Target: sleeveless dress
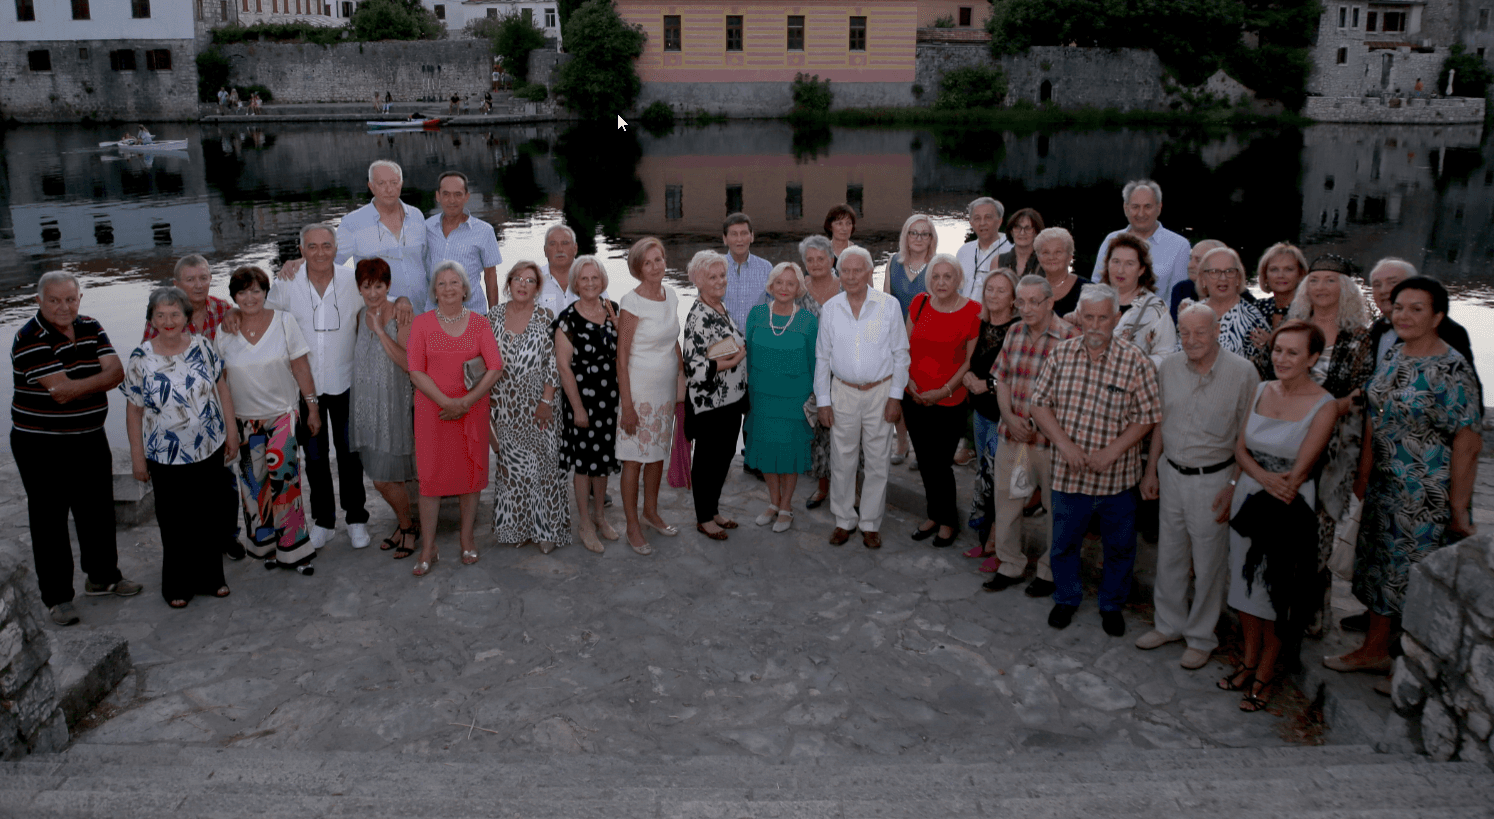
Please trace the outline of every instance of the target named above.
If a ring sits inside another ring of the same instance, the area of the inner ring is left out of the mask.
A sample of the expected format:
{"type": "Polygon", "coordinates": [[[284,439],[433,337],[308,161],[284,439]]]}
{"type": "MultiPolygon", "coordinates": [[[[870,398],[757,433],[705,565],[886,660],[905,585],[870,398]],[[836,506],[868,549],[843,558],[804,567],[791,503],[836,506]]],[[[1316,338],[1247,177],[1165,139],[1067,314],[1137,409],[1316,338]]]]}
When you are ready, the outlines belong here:
{"type": "MultiPolygon", "coordinates": [[[[1262,468],[1272,472],[1285,472],[1294,467],[1297,455],[1317,413],[1325,404],[1334,400],[1331,394],[1323,395],[1300,420],[1289,422],[1260,415],[1256,410],[1260,397],[1268,382],[1263,382],[1258,386],[1246,427],[1245,438],[1247,449],[1262,468]]],[[[1266,620],[1275,621],[1276,614],[1262,577],[1265,567],[1261,566],[1256,579],[1248,593],[1242,571],[1252,542],[1230,527],[1228,606],[1236,610],[1266,620]]],[[[1247,473],[1242,472],[1233,495],[1230,512],[1232,519],[1250,495],[1264,490],[1262,486],[1247,473]]],[[[1299,487],[1299,494],[1310,507],[1316,504],[1316,480],[1310,478],[1299,487]]]]}
{"type": "MultiPolygon", "coordinates": [[[[364,472],[371,480],[383,482],[403,482],[416,478],[416,468],[413,423],[413,387],[406,372],[390,359],[366,319],[366,308],[360,308],[357,319],[359,330],[355,341],[350,400],[349,449],[358,453],[364,472]]],[[[384,330],[392,337],[397,338],[398,328],[396,321],[391,318],[384,330]]]]}
{"type": "MultiPolygon", "coordinates": [[[[460,420],[440,420],[440,408],[422,392],[415,391],[414,430],[416,445],[416,457],[421,496],[440,497],[477,492],[487,487],[489,480],[489,396],[483,395],[460,420]]],[[[490,324],[482,314],[470,313],[465,331],[455,338],[441,328],[436,311],[432,310],[414,317],[407,349],[410,371],[426,372],[445,396],[458,397],[467,393],[464,377],[464,363],[477,356],[483,357],[485,369],[501,369],[502,361],[490,324]]]]}
{"type": "MultiPolygon", "coordinates": [[[[514,335],[506,329],[506,313],[512,301],[493,308],[488,315],[504,365],[502,374],[492,390],[491,423],[499,443],[494,485],[494,535],[498,542],[520,545],[527,540],[546,541],[562,546],[571,544],[565,473],[559,467],[557,423],[542,429],[535,423],[533,413],[546,385],[558,387],[557,367],[553,350],[552,311],[536,305],[523,332],[514,335]]],[[[552,402],[559,403],[560,392],[557,388],[552,402]]]]}
{"type": "Polygon", "coordinates": [[[675,403],[679,365],[674,349],[681,331],[678,313],[678,296],[670,286],[662,285],[665,297],[662,303],[646,299],[633,290],[623,295],[620,301],[621,310],[637,316],[639,320],[634,335],[629,367],[631,398],[639,421],[635,434],[630,435],[619,427],[617,449],[618,460],[644,463],[661,462],[668,459],[674,434],[675,403]]]}
{"type": "MultiPolygon", "coordinates": [[[[571,367],[583,407],[588,417],[588,428],[576,427],[573,409],[563,392],[557,393],[557,400],[561,407],[561,426],[560,469],[592,477],[603,477],[620,472],[620,464],[616,458],[616,436],[619,411],[619,390],[616,372],[617,350],[617,329],[609,318],[598,324],[589,321],[573,304],[562,310],[552,327],[566,335],[573,349],[571,367]]],[[[618,306],[610,302],[615,313],[618,306]]]]}
{"type": "Polygon", "coordinates": [[[899,254],[895,254],[888,263],[886,274],[889,284],[889,292],[900,302],[902,317],[907,318],[913,300],[918,294],[927,293],[927,262],[914,278],[909,280],[906,273],[906,269],[899,254]]]}

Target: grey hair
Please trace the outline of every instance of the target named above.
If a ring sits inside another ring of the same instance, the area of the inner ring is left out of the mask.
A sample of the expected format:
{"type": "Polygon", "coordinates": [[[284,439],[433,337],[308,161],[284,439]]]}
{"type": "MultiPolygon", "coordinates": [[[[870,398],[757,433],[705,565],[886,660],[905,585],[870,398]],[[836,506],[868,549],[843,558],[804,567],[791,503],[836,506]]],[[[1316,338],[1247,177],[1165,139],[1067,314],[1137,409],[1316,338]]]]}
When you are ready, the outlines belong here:
{"type": "Polygon", "coordinates": [[[862,258],[866,263],[868,271],[874,270],[874,264],[870,252],[860,245],[851,247],[843,251],[839,258],[839,266],[843,268],[845,260],[851,257],[862,258]]]}
{"type": "Polygon", "coordinates": [[[334,245],[336,241],[336,229],[331,223],[325,222],[318,222],[305,225],[300,231],[299,236],[299,241],[301,245],[305,246],[306,237],[309,233],[321,230],[327,231],[333,237],[334,245]]]}
{"type": "MultiPolygon", "coordinates": [[[[429,280],[427,296],[429,303],[435,304],[436,300],[436,283],[441,273],[447,270],[454,270],[458,275],[463,287],[463,300],[464,304],[471,296],[471,286],[465,267],[458,262],[451,260],[441,261],[432,271],[429,280]]],[[[527,264],[532,265],[532,262],[519,261],[515,266],[527,264]]]]}
{"type": "Polygon", "coordinates": [[[813,249],[823,251],[829,259],[834,259],[835,255],[831,244],[828,238],[822,235],[817,234],[813,234],[808,236],[799,243],[798,250],[801,259],[806,259],[808,250],[813,249]]]}
{"type": "Polygon", "coordinates": [[[1093,284],[1082,289],[1078,299],[1078,304],[1104,302],[1110,305],[1112,313],[1119,313],[1119,301],[1117,291],[1109,285],[1103,284],[1093,284]]]}
{"type": "Polygon", "coordinates": [[[373,173],[376,168],[385,167],[392,169],[398,177],[402,185],[403,181],[403,172],[401,166],[392,160],[382,159],[372,162],[368,167],[368,182],[373,183],[373,173]]]}
{"type": "MultiPolygon", "coordinates": [[[[730,269],[726,257],[722,254],[713,250],[701,250],[696,253],[687,264],[687,277],[692,284],[699,288],[700,284],[697,277],[705,273],[718,264],[724,269],[730,269]]],[[[573,261],[573,271],[575,265],[573,261]]]]}
{"type": "Polygon", "coordinates": [[[211,272],[211,265],[205,257],[199,254],[189,254],[178,260],[173,270],[173,278],[178,279],[184,269],[193,268],[208,268],[211,272]]]}
{"type": "Polygon", "coordinates": [[[764,291],[770,293],[773,285],[785,272],[792,272],[797,287],[796,299],[803,296],[807,291],[804,274],[799,265],[792,262],[781,262],[772,269],[765,285],[764,291]]]}
{"type": "Polygon", "coordinates": [[[1159,207],[1162,203],[1163,199],[1162,191],[1159,184],[1154,181],[1147,179],[1129,181],[1123,188],[1123,204],[1129,205],[1132,194],[1139,188],[1144,187],[1150,190],[1153,194],[1159,207]]]}
{"type": "Polygon", "coordinates": [[[1020,279],[1017,283],[1017,288],[1026,287],[1037,287],[1041,289],[1044,294],[1045,298],[1051,299],[1053,296],[1052,286],[1045,277],[1035,274],[1027,274],[1020,279]]]}
{"type": "Polygon", "coordinates": [[[1212,326],[1217,328],[1219,325],[1219,317],[1217,313],[1204,302],[1198,301],[1190,304],[1180,310],[1178,316],[1178,322],[1180,326],[1182,319],[1190,315],[1194,315],[1206,312],[1212,326]]]}
{"type": "Polygon", "coordinates": [[[976,207],[986,205],[991,205],[995,207],[998,222],[1004,219],[1004,207],[1001,202],[991,197],[987,197],[983,196],[971,201],[967,207],[967,217],[973,215],[973,212],[976,207]]]}
{"type": "Polygon", "coordinates": [[[48,286],[60,283],[71,283],[81,295],[82,286],[79,280],[73,273],[61,270],[45,272],[38,280],[36,284],[37,297],[40,298],[48,286]]]}
{"type": "Polygon", "coordinates": [[[167,285],[154,289],[149,293],[146,316],[147,322],[151,321],[157,308],[164,303],[176,303],[183,312],[185,319],[190,323],[193,313],[193,309],[189,297],[182,289],[172,285],[167,285]]]}
{"type": "Polygon", "coordinates": [[[576,286],[580,272],[585,266],[590,265],[596,269],[602,280],[602,292],[606,292],[609,286],[609,278],[601,259],[595,255],[587,254],[575,258],[571,264],[566,292],[572,295],[577,295],[576,286]]]}
{"type": "MultiPolygon", "coordinates": [[[[1201,280],[1205,262],[1212,256],[1220,254],[1226,254],[1232,258],[1234,266],[1239,272],[1238,283],[1236,289],[1236,294],[1244,293],[1247,288],[1247,273],[1242,259],[1235,250],[1222,244],[1220,246],[1209,250],[1199,259],[1198,274],[1201,280]]],[[[1194,282],[1197,287],[1198,282],[1194,282]]]]}
{"type": "Polygon", "coordinates": [[[956,275],[956,290],[963,288],[965,277],[963,267],[955,256],[947,253],[940,253],[932,257],[928,264],[928,273],[925,277],[925,292],[932,295],[932,273],[936,267],[942,264],[952,267],[956,275]]]}
{"type": "Polygon", "coordinates": [[[1033,249],[1035,253],[1040,252],[1042,247],[1050,241],[1059,240],[1063,242],[1071,257],[1075,251],[1075,244],[1071,232],[1061,227],[1049,227],[1038,233],[1033,242],[1033,249]]]}
{"type": "Polygon", "coordinates": [[[551,234],[557,231],[562,231],[566,233],[573,244],[577,244],[577,238],[573,229],[566,225],[562,224],[556,224],[546,230],[544,236],[544,241],[547,243],[551,234]]]}
{"type": "Polygon", "coordinates": [[[1372,279],[1374,272],[1385,266],[1392,266],[1399,267],[1406,273],[1408,277],[1413,277],[1419,275],[1417,268],[1407,260],[1397,257],[1392,256],[1379,259],[1371,269],[1368,278],[1372,279]]]}

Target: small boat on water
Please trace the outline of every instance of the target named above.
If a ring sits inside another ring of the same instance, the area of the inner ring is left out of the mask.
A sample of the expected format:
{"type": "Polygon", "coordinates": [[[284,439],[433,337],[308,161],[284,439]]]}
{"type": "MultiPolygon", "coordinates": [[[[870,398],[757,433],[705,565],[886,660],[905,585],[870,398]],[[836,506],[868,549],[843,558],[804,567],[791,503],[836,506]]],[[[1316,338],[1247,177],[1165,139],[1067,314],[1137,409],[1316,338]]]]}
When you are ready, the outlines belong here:
{"type": "Polygon", "coordinates": [[[166,140],[147,143],[136,143],[118,141],[98,143],[100,148],[117,148],[120,152],[154,154],[184,152],[188,149],[188,140],[166,140]]]}
{"type": "Polygon", "coordinates": [[[386,121],[367,121],[366,124],[369,129],[381,130],[394,129],[431,129],[438,128],[443,120],[439,118],[429,118],[425,119],[396,120],[386,121]]]}

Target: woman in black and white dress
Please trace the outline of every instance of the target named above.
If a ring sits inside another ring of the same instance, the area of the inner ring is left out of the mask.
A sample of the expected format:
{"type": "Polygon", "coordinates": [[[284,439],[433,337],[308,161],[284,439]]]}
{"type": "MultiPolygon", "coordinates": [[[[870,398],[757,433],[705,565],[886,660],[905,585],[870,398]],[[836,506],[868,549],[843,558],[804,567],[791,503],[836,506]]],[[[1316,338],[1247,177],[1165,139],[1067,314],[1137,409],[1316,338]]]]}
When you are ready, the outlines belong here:
{"type": "Polygon", "coordinates": [[[621,471],[616,454],[616,432],[619,408],[617,373],[617,304],[601,297],[608,287],[608,277],[600,259],[590,254],[576,258],[571,266],[568,290],[578,299],[559,314],[553,326],[555,354],[561,386],[565,394],[560,427],[560,470],[574,472],[573,486],[577,503],[579,535],[587,549],[598,554],[605,550],[600,538],[615,541],[620,537],[603,516],[608,477],[621,471]]]}

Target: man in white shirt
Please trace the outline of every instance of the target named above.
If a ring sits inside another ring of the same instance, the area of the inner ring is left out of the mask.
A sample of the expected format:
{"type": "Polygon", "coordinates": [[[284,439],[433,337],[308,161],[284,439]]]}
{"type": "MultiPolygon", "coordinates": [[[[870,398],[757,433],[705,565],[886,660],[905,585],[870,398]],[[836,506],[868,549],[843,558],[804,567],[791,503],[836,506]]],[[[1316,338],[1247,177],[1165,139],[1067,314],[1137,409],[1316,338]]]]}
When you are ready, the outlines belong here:
{"type": "Polygon", "coordinates": [[[1111,232],[1100,245],[1092,275],[1094,281],[1100,281],[1105,267],[1105,257],[1111,238],[1125,231],[1148,241],[1156,280],[1155,292],[1168,300],[1175,285],[1188,278],[1187,266],[1192,248],[1184,237],[1165,228],[1159,221],[1162,204],[1162,191],[1156,182],[1149,180],[1135,180],[1127,183],[1123,189],[1124,210],[1129,223],[1127,228],[1111,232]]]}
{"type": "Polygon", "coordinates": [[[298,424],[297,435],[305,451],[304,461],[311,492],[310,502],[313,521],[310,536],[314,548],[322,548],[336,532],[336,509],[333,498],[328,438],[336,448],[338,467],[338,491],[353,548],[362,549],[369,544],[363,473],[358,454],[348,449],[349,404],[357,312],[363,304],[351,266],[334,264],[338,249],[335,229],[328,223],[314,223],[301,230],[301,251],[304,262],[290,279],[277,279],[266,299],[265,307],[289,311],[296,319],[310,348],[308,354],[317,396],[304,396],[300,409],[302,419],[317,411],[321,420],[321,431],[313,437],[304,420],[298,424]]]}
{"type": "Polygon", "coordinates": [[[971,202],[967,211],[971,230],[976,236],[975,240],[965,243],[955,254],[963,269],[965,282],[960,291],[967,297],[979,301],[984,281],[987,275],[998,267],[998,256],[1012,249],[1013,243],[1000,230],[1004,215],[1004,207],[999,201],[989,197],[980,197],[971,202]]]}
{"type": "Polygon", "coordinates": [[[817,341],[814,386],[820,423],[831,430],[832,453],[830,505],[837,525],[829,540],[832,545],[843,545],[859,525],[866,548],[879,549],[894,426],[901,416],[900,403],[907,382],[910,361],[908,336],[897,299],[868,286],[873,268],[871,256],[864,248],[852,247],[841,254],[839,262],[842,292],[826,302],[822,310],[817,341]],[[858,454],[866,454],[859,517],[855,507],[855,489],[858,454]]]}
{"type": "MultiPolygon", "coordinates": [[[[497,265],[503,262],[495,231],[490,224],[467,213],[466,206],[470,198],[467,176],[459,171],[446,171],[438,179],[437,199],[442,212],[425,219],[427,282],[432,271],[444,261],[457,261],[468,273],[471,295],[464,306],[480,314],[486,314],[490,306],[498,303],[497,265]]],[[[436,308],[434,302],[422,301],[427,310],[436,308]]]]}
{"type": "Polygon", "coordinates": [[[391,301],[406,297],[412,305],[425,306],[428,298],[428,273],[426,265],[426,220],[420,210],[400,200],[403,181],[402,170],[398,164],[388,160],[377,160],[368,167],[368,186],[374,198],[370,203],[346,215],[336,229],[337,263],[351,268],[356,260],[375,257],[384,259],[390,265],[392,281],[388,296],[391,301]]]}
{"type": "MultiPolygon", "coordinates": [[[[536,306],[549,308],[556,317],[580,297],[568,290],[571,265],[578,253],[578,245],[574,231],[566,225],[558,224],[546,230],[544,249],[547,263],[542,266],[540,290],[535,299],[536,306]]],[[[610,298],[605,291],[601,296],[604,301],[610,298]]]]}

